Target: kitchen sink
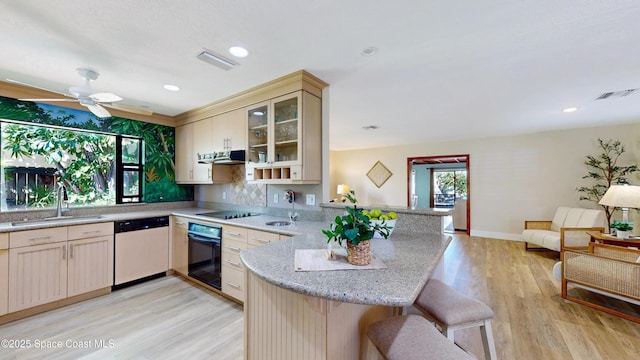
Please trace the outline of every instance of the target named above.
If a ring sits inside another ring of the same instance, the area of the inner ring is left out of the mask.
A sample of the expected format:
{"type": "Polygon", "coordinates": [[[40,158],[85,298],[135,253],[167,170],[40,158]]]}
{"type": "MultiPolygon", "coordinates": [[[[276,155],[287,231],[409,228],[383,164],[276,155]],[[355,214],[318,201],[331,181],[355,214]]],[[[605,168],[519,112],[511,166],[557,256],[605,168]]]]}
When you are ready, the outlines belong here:
{"type": "Polygon", "coordinates": [[[101,219],[105,217],[102,215],[97,215],[93,216],[70,216],[52,217],[41,219],[26,220],[22,221],[12,222],[11,225],[15,227],[24,226],[35,225],[39,225],[50,224],[54,222],[58,223],[62,223],[71,221],[84,220],[88,220],[101,219]]]}
{"type": "Polygon", "coordinates": [[[270,222],[266,222],[265,225],[272,226],[288,226],[293,225],[293,223],[289,221],[268,221],[270,222]]]}

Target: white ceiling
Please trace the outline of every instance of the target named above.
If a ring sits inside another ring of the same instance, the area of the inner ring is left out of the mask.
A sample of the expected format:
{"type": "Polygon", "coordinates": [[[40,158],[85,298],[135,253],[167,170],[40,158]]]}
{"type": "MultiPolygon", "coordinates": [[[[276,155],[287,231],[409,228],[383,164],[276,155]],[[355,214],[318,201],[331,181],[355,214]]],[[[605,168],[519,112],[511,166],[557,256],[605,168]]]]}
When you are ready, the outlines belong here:
{"type": "Polygon", "coordinates": [[[601,93],[640,87],[640,0],[535,0],[416,1],[326,0],[135,0],[56,0],[3,0],[0,5],[0,81],[9,78],[58,91],[83,83],[74,69],[89,66],[102,74],[91,86],[123,96],[123,105],[147,106],[156,113],[175,115],[303,68],[329,83],[330,148],[336,150],[535,132],[547,130],[635,122],[640,120],[640,91],[626,97],[594,101],[601,93]],[[251,52],[234,70],[224,71],[195,58],[204,47],[229,57],[228,47],[241,44],[251,52]],[[364,57],[360,51],[372,45],[380,50],[374,56],[364,57]],[[168,83],[178,85],[183,90],[172,94],[161,87],[168,83]],[[580,106],[580,111],[568,115],[560,111],[567,106],[580,106]],[[362,130],[367,125],[378,125],[378,130],[362,130]]]}

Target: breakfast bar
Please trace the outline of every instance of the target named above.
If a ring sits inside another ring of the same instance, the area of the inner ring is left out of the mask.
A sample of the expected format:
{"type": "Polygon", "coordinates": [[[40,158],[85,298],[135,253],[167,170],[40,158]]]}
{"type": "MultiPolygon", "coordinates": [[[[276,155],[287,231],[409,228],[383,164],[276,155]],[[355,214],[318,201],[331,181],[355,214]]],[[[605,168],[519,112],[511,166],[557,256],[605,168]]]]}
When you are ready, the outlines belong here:
{"type": "Polygon", "coordinates": [[[388,239],[371,239],[371,250],[387,267],[382,269],[358,269],[327,271],[297,271],[294,265],[295,251],[303,249],[326,249],[326,236],[318,229],[271,244],[243,251],[240,257],[246,268],[245,333],[245,359],[358,359],[365,346],[364,330],[371,323],[398,314],[402,307],[411,305],[440,261],[445,250],[451,240],[450,236],[432,233],[396,232],[388,239]]]}

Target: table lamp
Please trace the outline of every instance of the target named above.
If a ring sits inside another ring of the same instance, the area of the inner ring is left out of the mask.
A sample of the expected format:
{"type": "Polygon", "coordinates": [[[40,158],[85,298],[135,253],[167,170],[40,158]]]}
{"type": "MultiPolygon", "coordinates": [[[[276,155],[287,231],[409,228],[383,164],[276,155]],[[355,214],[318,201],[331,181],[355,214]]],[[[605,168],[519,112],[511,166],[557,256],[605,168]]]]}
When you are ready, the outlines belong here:
{"type": "Polygon", "coordinates": [[[611,185],[599,202],[599,204],[606,206],[618,207],[622,209],[622,222],[629,222],[628,217],[628,212],[629,208],[640,208],[640,186],[630,185],[611,185]]]}
{"type": "Polygon", "coordinates": [[[337,194],[342,196],[341,198],[341,202],[346,202],[347,199],[345,195],[349,193],[350,189],[349,185],[343,184],[339,184],[337,187],[337,194]]]}

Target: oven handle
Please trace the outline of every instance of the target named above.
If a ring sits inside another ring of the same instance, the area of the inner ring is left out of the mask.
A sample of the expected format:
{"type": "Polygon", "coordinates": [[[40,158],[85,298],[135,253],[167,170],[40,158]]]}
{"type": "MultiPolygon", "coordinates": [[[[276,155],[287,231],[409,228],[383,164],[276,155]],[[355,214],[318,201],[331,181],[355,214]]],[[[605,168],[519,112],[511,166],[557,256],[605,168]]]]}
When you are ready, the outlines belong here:
{"type": "Polygon", "coordinates": [[[200,242],[211,243],[215,243],[219,245],[220,245],[222,239],[209,237],[193,234],[195,233],[188,232],[188,239],[191,240],[200,242]]]}

